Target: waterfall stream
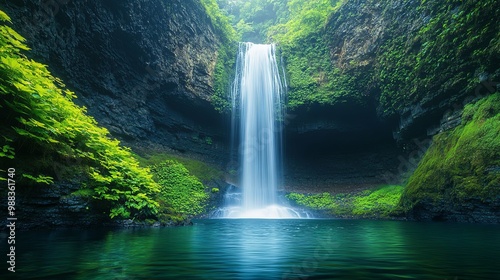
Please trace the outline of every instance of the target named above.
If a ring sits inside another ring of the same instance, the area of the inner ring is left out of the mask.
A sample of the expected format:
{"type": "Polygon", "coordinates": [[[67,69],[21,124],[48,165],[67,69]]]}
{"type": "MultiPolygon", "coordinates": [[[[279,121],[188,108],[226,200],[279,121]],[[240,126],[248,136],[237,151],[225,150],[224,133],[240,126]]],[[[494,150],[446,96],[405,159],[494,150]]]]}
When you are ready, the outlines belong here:
{"type": "Polygon", "coordinates": [[[276,57],[276,46],[272,44],[255,44],[246,42],[239,44],[235,78],[231,93],[233,109],[233,140],[239,143],[239,155],[241,198],[235,202],[235,192],[227,194],[231,201],[215,216],[233,218],[299,218],[304,215],[301,211],[284,206],[279,201],[277,193],[281,178],[282,139],[283,103],[285,85],[280,73],[276,57]]]}

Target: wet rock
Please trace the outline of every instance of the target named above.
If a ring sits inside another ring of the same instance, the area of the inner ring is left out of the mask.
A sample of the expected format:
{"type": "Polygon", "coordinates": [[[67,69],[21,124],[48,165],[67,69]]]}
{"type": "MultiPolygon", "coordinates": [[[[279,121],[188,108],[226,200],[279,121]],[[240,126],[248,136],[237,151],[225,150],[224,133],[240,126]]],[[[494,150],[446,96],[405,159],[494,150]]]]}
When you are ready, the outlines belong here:
{"type": "Polygon", "coordinates": [[[99,211],[99,208],[91,204],[90,200],[79,195],[71,194],[80,188],[79,182],[58,182],[50,186],[43,185],[34,187],[32,186],[24,186],[16,189],[16,206],[15,217],[17,218],[16,225],[21,230],[62,227],[88,227],[103,223],[110,219],[107,215],[99,211]]]}
{"type": "Polygon", "coordinates": [[[471,198],[459,204],[452,202],[452,199],[444,199],[438,202],[430,200],[422,200],[408,213],[408,217],[411,219],[423,221],[442,221],[455,222],[478,223],[500,224],[500,196],[487,201],[471,198]]]}

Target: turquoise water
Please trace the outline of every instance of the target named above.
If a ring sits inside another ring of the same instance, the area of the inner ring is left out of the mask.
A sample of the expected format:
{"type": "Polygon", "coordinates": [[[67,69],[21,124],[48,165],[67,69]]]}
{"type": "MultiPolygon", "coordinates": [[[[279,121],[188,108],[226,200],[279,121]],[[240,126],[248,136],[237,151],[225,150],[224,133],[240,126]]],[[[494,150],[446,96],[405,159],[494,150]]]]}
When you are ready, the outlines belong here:
{"type": "MultiPolygon", "coordinates": [[[[18,232],[16,238],[16,273],[7,273],[7,265],[4,260],[0,279],[500,279],[500,226],[457,224],[405,222],[399,221],[338,220],[222,220],[197,220],[191,227],[106,230],[66,230],[18,232]]],[[[0,246],[3,253],[7,251],[7,240],[2,237],[0,246]]]]}

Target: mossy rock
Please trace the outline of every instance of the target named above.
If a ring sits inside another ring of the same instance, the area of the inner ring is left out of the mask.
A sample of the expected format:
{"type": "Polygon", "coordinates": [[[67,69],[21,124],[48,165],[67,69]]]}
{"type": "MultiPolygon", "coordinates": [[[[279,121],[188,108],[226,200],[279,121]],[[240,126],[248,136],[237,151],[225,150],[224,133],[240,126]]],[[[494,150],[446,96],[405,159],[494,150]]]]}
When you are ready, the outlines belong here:
{"type": "Polygon", "coordinates": [[[496,172],[496,167],[500,165],[500,93],[496,93],[466,106],[462,115],[462,124],[451,131],[444,132],[435,136],[432,144],[412,176],[409,180],[401,201],[400,206],[413,215],[420,215],[414,211],[436,211],[432,205],[447,205],[441,209],[440,216],[453,215],[450,213],[466,213],[472,206],[485,207],[500,204],[500,172],[496,172]],[[474,201],[474,205],[469,204],[474,201]]]}

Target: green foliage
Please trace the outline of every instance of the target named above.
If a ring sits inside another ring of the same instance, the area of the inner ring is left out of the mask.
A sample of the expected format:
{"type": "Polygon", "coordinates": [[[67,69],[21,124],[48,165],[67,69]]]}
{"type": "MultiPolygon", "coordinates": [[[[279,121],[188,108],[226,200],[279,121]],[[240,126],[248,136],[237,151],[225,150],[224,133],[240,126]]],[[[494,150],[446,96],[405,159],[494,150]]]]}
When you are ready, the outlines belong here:
{"type": "Polygon", "coordinates": [[[338,207],[335,201],[335,197],[327,193],[318,194],[314,195],[310,195],[298,193],[289,193],[286,197],[290,200],[300,205],[317,210],[335,209],[338,207]]]}
{"type": "Polygon", "coordinates": [[[92,198],[94,195],[94,190],[92,189],[86,188],[82,188],[78,190],[72,193],[71,192],[71,196],[85,198],[92,198]]]}
{"type": "Polygon", "coordinates": [[[240,0],[234,0],[230,1],[224,0],[218,0],[220,7],[229,14],[232,19],[232,23],[236,30],[241,41],[260,43],[267,42],[267,33],[269,28],[280,23],[286,22],[288,19],[289,13],[287,5],[288,0],[254,0],[250,1],[240,0]]]}
{"type": "Polygon", "coordinates": [[[226,112],[230,108],[230,104],[228,100],[230,84],[233,76],[236,52],[236,42],[238,38],[236,31],[232,26],[229,17],[220,9],[216,0],[201,0],[201,2],[211,20],[212,24],[218,33],[221,39],[221,44],[218,50],[214,72],[213,86],[214,92],[211,98],[211,102],[215,109],[220,112],[226,112]]]}
{"type": "Polygon", "coordinates": [[[170,207],[170,212],[184,214],[182,215],[192,216],[200,214],[205,211],[208,195],[203,184],[194,176],[190,175],[189,171],[181,164],[172,160],[168,160],[164,162],[150,167],[154,175],[154,179],[158,182],[161,187],[161,191],[159,195],[160,204],[170,207]]]}
{"type": "MultiPolygon", "coordinates": [[[[67,168],[67,165],[77,164],[86,175],[88,186],[93,189],[93,198],[101,201],[101,205],[108,209],[111,217],[136,217],[140,218],[154,216],[158,210],[158,203],[152,199],[159,190],[159,186],[154,182],[148,170],[140,167],[127,148],[121,147],[118,141],[111,139],[109,133],[105,128],[99,127],[94,119],[86,115],[86,109],[73,104],[75,94],[65,88],[60,80],[52,76],[45,66],[27,58],[23,52],[29,50],[21,36],[6,25],[0,25],[0,88],[2,115],[0,126],[0,131],[5,142],[0,144],[2,151],[0,156],[29,164],[23,164],[22,176],[33,183],[51,184],[55,175],[59,177],[63,175],[56,167],[67,168]]],[[[0,19],[8,22],[8,18],[2,11],[0,19]]],[[[71,179],[66,176],[59,179],[71,179]]]]}
{"type": "MultiPolygon", "coordinates": [[[[9,159],[14,159],[15,157],[15,151],[13,147],[8,144],[5,144],[0,150],[0,158],[5,157],[9,159]]],[[[11,142],[10,143],[14,142],[11,139],[4,137],[5,142],[7,143],[11,142]]]]}
{"type": "Polygon", "coordinates": [[[216,0],[201,0],[201,3],[205,9],[207,14],[211,20],[213,26],[219,31],[220,35],[222,35],[223,43],[231,43],[237,40],[237,36],[235,31],[230,22],[228,16],[223,13],[218,4],[216,0]]]}
{"type": "Polygon", "coordinates": [[[289,45],[294,44],[298,41],[306,39],[313,34],[317,34],[325,25],[329,16],[337,9],[342,1],[320,0],[305,1],[299,0],[289,0],[287,5],[290,14],[289,19],[286,23],[279,24],[270,28],[269,32],[272,38],[283,44],[289,45]]]}
{"type": "Polygon", "coordinates": [[[186,157],[180,155],[164,153],[153,153],[155,154],[143,157],[136,155],[136,157],[142,166],[148,166],[157,165],[162,163],[166,161],[174,161],[179,163],[183,165],[189,172],[191,174],[196,177],[203,182],[207,183],[211,181],[220,179],[224,177],[224,172],[215,166],[198,160],[186,157]]]}
{"type": "Polygon", "coordinates": [[[477,74],[481,73],[488,73],[493,74],[498,68],[500,53],[498,42],[500,31],[498,24],[494,24],[491,19],[500,17],[500,2],[495,0],[477,1],[466,1],[450,0],[444,1],[431,0],[423,2],[418,6],[417,13],[423,15],[427,21],[420,28],[413,32],[402,32],[399,21],[391,23],[385,32],[391,34],[381,47],[377,60],[377,68],[375,77],[381,88],[380,102],[387,115],[391,115],[416,102],[420,102],[430,97],[440,99],[444,96],[455,95],[459,92],[472,92],[479,81],[477,74]]]}
{"type": "Polygon", "coordinates": [[[286,196],[288,199],[299,205],[307,207],[316,210],[327,210],[331,215],[342,216],[373,217],[389,217],[395,211],[403,191],[403,187],[399,186],[387,185],[389,186],[382,186],[373,190],[366,190],[362,192],[352,194],[346,193],[333,195],[326,193],[312,195],[295,193],[291,193],[286,196]]]}
{"type": "Polygon", "coordinates": [[[36,176],[36,177],[29,174],[22,174],[22,176],[31,180],[37,183],[45,184],[49,185],[53,183],[53,178],[49,176],[40,175],[36,176]]]}
{"type": "Polygon", "coordinates": [[[376,215],[385,217],[389,216],[396,207],[399,202],[401,196],[403,192],[403,186],[386,186],[373,191],[364,191],[360,196],[356,196],[353,200],[353,208],[352,213],[355,215],[365,216],[369,216],[376,215]]]}
{"type": "Polygon", "coordinates": [[[494,200],[500,200],[500,172],[494,170],[500,166],[500,93],[496,93],[477,102],[466,106],[462,116],[463,124],[452,130],[436,135],[431,146],[409,180],[400,204],[404,210],[410,210],[421,201],[429,201],[437,204],[445,202],[460,205],[469,200],[479,200],[484,202],[494,200]]]}
{"type": "Polygon", "coordinates": [[[230,91],[230,87],[232,80],[234,76],[234,67],[236,59],[236,51],[237,47],[235,43],[231,43],[223,46],[219,48],[217,60],[215,67],[214,78],[214,93],[212,96],[211,102],[215,109],[221,113],[226,112],[231,108],[231,104],[229,101],[230,91]]]}
{"type": "Polygon", "coordinates": [[[339,70],[331,62],[328,46],[324,36],[324,29],[328,17],[337,10],[341,1],[317,0],[304,2],[295,0],[288,1],[289,20],[269,28],[268,33],[269,40],[278,42],[282,49],[282,54],[285,59],[285,66],[289,81],[288,108],[293,109],[303,105],[318,104],[334,104],[353,97],[353,92],[344,87],[346,77],[338,75],[339,70]]]}

